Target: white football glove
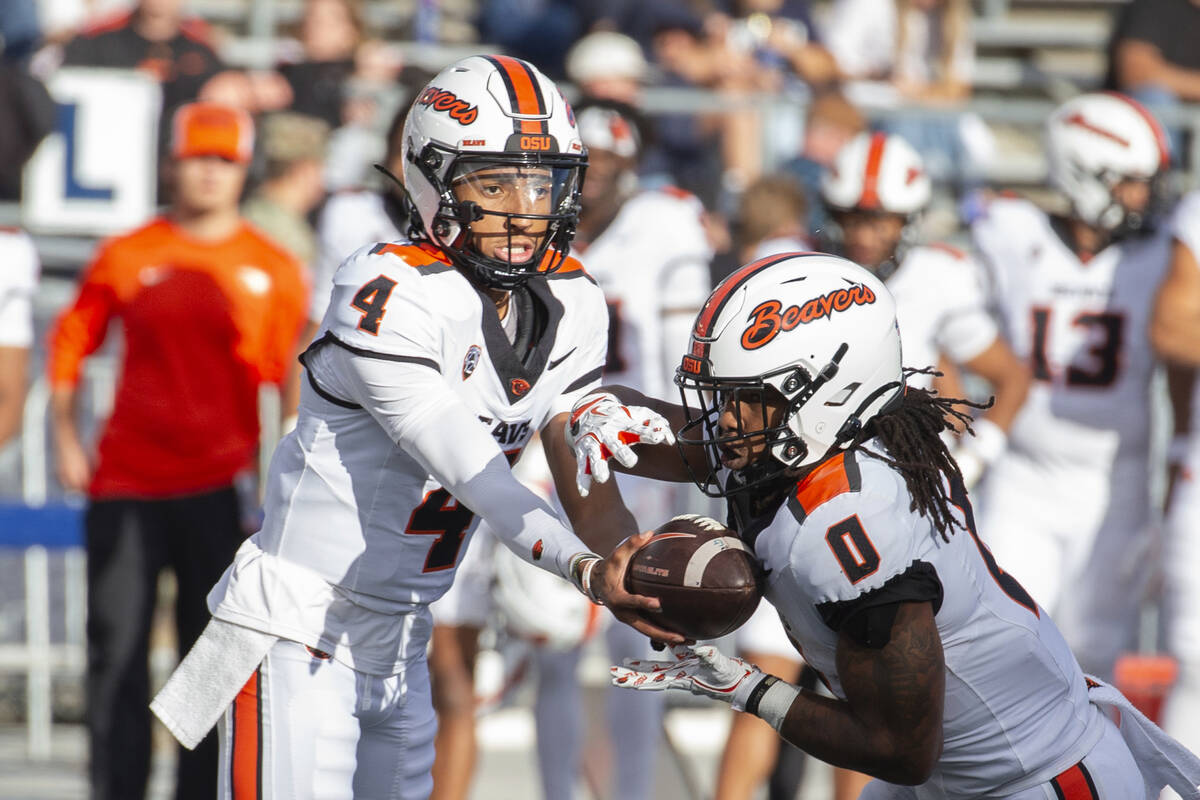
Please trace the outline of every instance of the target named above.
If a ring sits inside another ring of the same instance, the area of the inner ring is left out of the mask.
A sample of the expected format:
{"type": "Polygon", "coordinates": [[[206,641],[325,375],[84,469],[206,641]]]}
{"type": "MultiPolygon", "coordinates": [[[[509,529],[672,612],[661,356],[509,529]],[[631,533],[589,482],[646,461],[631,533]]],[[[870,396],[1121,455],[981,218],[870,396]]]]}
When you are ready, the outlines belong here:
{"type": "Polygon", "coordinates": [[[649,408],[638,406],[624,406],[611,392],[586,395],[575,404],[566,425],[566,438],[576,455],[577,465],[576,481],[579,495],[587,497],[592,480],[602,484],[610,478],[610,471],[607,461],[611,456],[627,468],[635,465],[638,459],[631,446],[635,444],[674,444],[675,438],[666,419],[649,408]]]}
{"type": "Polygon", "coordinates": [[[626,688],[655,691],[670,689],[684,689],[694,694],[715,698],[728,703],[736,710],[745,710],[747,700],[756,687],[769,677],[756,667],[740,658],[727,657],[712,645],[690,646],[679,645],[672,648],[676,661],[643,661],[626,659],[623,666],[610,667],[613,685],[626,688]]]}

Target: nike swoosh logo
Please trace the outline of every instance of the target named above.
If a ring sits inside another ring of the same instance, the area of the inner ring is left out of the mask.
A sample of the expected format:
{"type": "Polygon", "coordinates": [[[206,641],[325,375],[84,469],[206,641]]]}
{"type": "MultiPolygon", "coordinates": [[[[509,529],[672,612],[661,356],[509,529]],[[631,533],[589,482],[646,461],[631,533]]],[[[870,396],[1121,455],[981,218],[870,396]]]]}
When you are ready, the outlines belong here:
{"type": "Polygon", "coordinates": [[[546,369],[549,371],[554,369],[574,353],[577,348],[573,348],[558,359],[549,362],[546,369]]]}

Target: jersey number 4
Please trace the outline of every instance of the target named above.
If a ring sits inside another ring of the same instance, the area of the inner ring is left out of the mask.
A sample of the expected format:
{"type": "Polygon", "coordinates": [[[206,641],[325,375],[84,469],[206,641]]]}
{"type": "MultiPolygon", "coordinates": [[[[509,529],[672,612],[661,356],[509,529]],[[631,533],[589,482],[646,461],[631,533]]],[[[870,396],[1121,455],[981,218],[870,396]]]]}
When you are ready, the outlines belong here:
{"type": "Polygon", "coordinates": [[[405,530],[406,534],[438,536],[430,546],[423,569],[425,573],[444,570],[455,566],[463,541],[465,531],[470,525],[474,516],[472,511],[459,503],[444,489],[436,489],[427,493],[423,501],[413,512],[405,530]]]}
{"type": "Polygon", "coordinates": [[[397,282],[381,275],[363,285],[355,294],[350,304],[354,308],[362,313],[362,317],[359,322],[357,327],[362,330],[373,335],[378,335],[380,323],[386,309],[386,305],[397,282]]]}

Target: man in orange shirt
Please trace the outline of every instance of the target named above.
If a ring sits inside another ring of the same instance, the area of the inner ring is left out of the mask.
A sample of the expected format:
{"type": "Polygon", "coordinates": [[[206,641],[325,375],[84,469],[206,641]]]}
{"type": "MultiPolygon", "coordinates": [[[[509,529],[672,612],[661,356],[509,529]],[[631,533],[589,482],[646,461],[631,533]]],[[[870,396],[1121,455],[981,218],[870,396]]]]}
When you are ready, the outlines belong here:
{"type": "MultiPolygon", "coordinates": [[[[87,492],[90,502],[85,522],[88,557],[88,684],[92,797],[126,799],[144,797],[150,753],[147,650],[158,572],[170,564],[179,583],[175,614],[181,653],[188,650],[210,617],[204,600],[244,537],[234,477],[254,465],[258,441],[257,393],[261,382],[281,383],[291,365],[307,302],[307,282],[301,264],[239,217],[238,202],[253,147],[253,124],[243,112],[211,103],[183,105],[174,117],[168,178],[173,197],[167,212],[136,231],[104,243],[85,272],[74,304],[62,314],[50,336],[49,370],[58,475],[65,489],[87,492]],[[113,410],[92,460],[81,441],[74,416],[81,362],[100,346],[113,319],[119,320],[124,334],[124,355],[113,410]]],[[[216,736],[192,752],[181,752],[176,798],[216,796],[216,736]]]]}

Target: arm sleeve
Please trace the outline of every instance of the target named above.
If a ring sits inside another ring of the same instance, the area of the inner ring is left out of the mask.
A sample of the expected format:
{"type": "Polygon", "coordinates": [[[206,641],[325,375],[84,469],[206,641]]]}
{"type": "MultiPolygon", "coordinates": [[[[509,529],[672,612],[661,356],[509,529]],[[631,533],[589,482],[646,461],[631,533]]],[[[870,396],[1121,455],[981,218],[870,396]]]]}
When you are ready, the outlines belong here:
{"type": "Polygon", "coordinates": [[[515,479],[499,446],[466,406],[433,369],[416,364],[400,363],[355,355],[339,347],[327,347],[329,357],[321,362],[335,369],[338,386],[372,415],[395,443],[414,458],[457,500],[483,518],[500,539],[522,559],[568,579],[571,557],[590,551],[573,533],[566,529],[546,503],[515,479]]]}
{"type": "Polygon", "coordinates": [[[1122,18],[1117,35],[1117,40],[1140,40],[1160,48],[1165,35],[1162,29],[1164,21],[1173,18],[1158,0],[1133,0],[1122,18]]]}
{"type": "Polygon", "coordinates": [[[48,374],[52,387],[73,386],[78,382],[84,358],[96,350],[104,340],[109,322],[117,309],[117,295],[110,278],[112,255],[105,249],[88,269],[82,279],[79,292],[74,302],[58,319],[49,337],[48,374]]]}

